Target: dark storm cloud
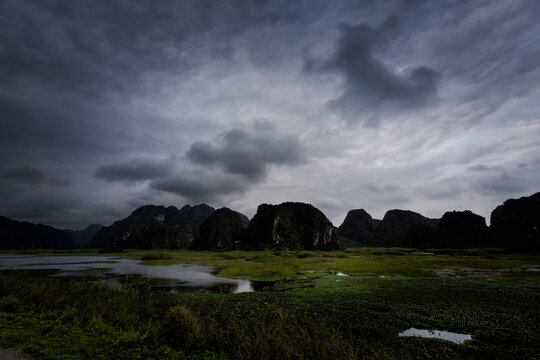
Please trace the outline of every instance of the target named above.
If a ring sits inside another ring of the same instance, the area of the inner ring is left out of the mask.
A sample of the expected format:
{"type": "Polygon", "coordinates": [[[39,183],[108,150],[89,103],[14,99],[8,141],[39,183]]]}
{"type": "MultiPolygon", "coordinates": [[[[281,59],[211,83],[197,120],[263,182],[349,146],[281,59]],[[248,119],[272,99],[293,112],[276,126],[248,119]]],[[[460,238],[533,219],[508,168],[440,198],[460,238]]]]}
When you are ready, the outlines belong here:
{"type": "Polygon", "coordinates": [[[198,141],[192,144],[187,153],[188,158],[195,164],[204,165],[217,165],[223,168],[227,173],[245,176],[253,181],[258,181],[264,178],[270,165],[298,165],[304,161],[304,150],[296,136],[279,134],[275,129],[260,129],[256,132],[251,132],[241,129],[233,129],[221,135],[214,141],[198,141]]]}
{"type": "Polygon", "coordinates": [[[71,181],[66,179],[54,178],[52,178],[48,180],[50,184],[56,187],[66,187],[70,185],[71,185],[71,181]]]}
{"type": "Polygon", "coordinates": [[[248,181],[237,176],[233,176],[225,174],[212,172],[197,172],[190,174],[179,174],[169,177],[153,180],[150,185],[153,189],[167,192],[182,196],[191,202],[208,202],[212,203],[224,196],[236,193],[243,193],[247,191],[251,185],[248,181]]]}
{"type": "Polygon", "coordinates": [[[502,166],[490,167],[483,165],[478,165],[469,169],[474,173],[472,180],[472,188],[474,192],[488,196],[512,196],[517,194],[536,191],[537,182],[535,169],[523,168],[518,168],[512,171],[502,166]]]}
{"type": "Polygon", "coordinates": [[[139,159],[132,159],[130,162],[118,163],[104,165],[98,168],[95,173],[95,177],[108,181],[139,181],[148,180],[169,175],[172,171],[173,163],[173,159],[165,160],[139,159]]]}
{"type": "Polygon", "coordinates": [[[188,159],[198,167],[187,172],[181,172],[171,176],[156,177],[150,184],[151,189],[177,194],[193,202],[207,201],[212,203],[226,196],[234,194],[244,194],[255,185],[261,183],[267,174],[269,165],[283,165],[294,166],[304,163],[305,159],[304,149],[296,136],[280,133],[273,123],[259,121],[244,129],[232,129],[220,135],[213,141],[198,141],[192,144],[186,154],[188,159]]]}
{"type": "Polygon", "coordinates": [[[2,174],[2,178],[10,180],[16,182],[20,182],[34,184],[39,183],[43,181],[45,177],[44,173],[41,169],[28,166],[20,167],[16,168],[6,171],[2,174]]]}
{"type": "Polygon", "coordinates": [[[65,101],[49,93],[34,95],[29,97],[4,95],[0,90],[0,112],[2,119],[0,123],[0,148],[2,152],[0,158],[4,161],[10,160],[3,157],[17,150],[25,151],[44,149],[43,151],[52,151],[62,149],[66,149],[70,151],[93,151],[100,150],[107,151],[116,147],[119,139],[112,130],[113,126],[107,126],[109,132],[100,132],[105,126],[96,122],[96,111],[88,109],[86,105],[67,100],[65,101]],[[115,137],[118,141],[111,141],[115,137]]]}
{"type": "Polygon", "coordinates": [[[338,41],[335,54],[329,59],[320,63],[308,56],[305,61],[306,69],[310,71],[329,71],[336,72],[344,76],[345,82],[345,90],[343,94],[332,101],[334,107],[342,110],[351,109],[355,111],[378,106],[384,103],[392,102],[404,107],[419,106],[424,105],[436,95],[437,85],[440,75],[437,71],[424,66],[420,66],[404,71],[398,72],[376,57],[374,49],[383,47],[391,38],[395,37],[399,27],[399,20],[395,17],[389,17],[379,28],[374,28],[365,23],[353,26],[341,25],[341,35],[338,41]]]}
{"type": "Polygon", "coordinates": [[[116,92],[144,75],[144,71],[152,70],[159,74],[169,75],[168,70],[178,71],[179,67],[185,71],[194,66],[200,65],[200,60],[195,52],[206,46],[214,57],[229,57],[233,54],[228,40],[236,35],[254,27],[280,22],[287,22],[295,20],[301,10],[301,6],[283,6],[278,2],[255,2],[210,0],[190,2],[168,0],[156,2],[119,1],[30,1],[6,0],[0,4],[0,57],[1,61],[0,75],[4,81],[37,80],[66,89],[79,91],[88,95],[99,96],[102,91],[116,92]]]}
{"type": "Polygon", "coordinates": [[[382,216],[387,209],[404,205],[421,212],[427,207],[436,215],[451,202],[488,209],[494,201],[538,191],[538,96],[540,80],[539,2],[527,0],[424,1],[420,0],[377,1],[275,0],[248,2],[241,0],[162,1],[2,0],[0,8],[0,215],[57,225],[81,227],[92,222],[108,223],[128,214],[137,206],[153,202],[181,206],[187,201],[223,201],[222,205],[254,210],[261,201],[301,199],[344,214],[348,207],[374,207],[382,216]],[[244,127],[256,118],[271,118],[285,134],[269,128],[244,127]],[[30,165],[46,174],[41,177],[4,174],[30,165]],[[362,122],[370,128],[346,127],[347,122],[362,122]],[[186,154],[178,159],[164,161],[164,154],[186,154]]]}

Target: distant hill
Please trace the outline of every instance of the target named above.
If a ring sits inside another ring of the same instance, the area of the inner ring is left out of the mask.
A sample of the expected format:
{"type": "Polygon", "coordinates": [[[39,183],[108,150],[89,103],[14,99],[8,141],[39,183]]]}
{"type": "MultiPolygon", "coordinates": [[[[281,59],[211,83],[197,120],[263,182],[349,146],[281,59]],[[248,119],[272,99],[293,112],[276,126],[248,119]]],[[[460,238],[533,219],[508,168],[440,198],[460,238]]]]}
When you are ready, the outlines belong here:
{"type": "Polygon", "coordinates": [[[107,227],[103,227],[86,246],[90,248],[109,248],[113,249],[134,248],[144,249],[161,248],[174,249],[189,248],[197,234],[199,225],[214,212],[214,208],[204,204],[193,206],[186,205],[180,210],[172,205],[168,207],[149,205],[139,207],[126,218],[118,221],[107,227]]]}
{"type": "Polygon", "coordinates": [[[63,230],[67,233],[71,240],[81,247],[86,245],[104,225],[98,224],[90,224],[86,228],[82,230],[77,230],[65,229],[63,230]]]}
{"type": "Polygon", "coordinates": [[[21,222],[0,216],[0,249],[4,250],[19,249],[61,249],[78,248],[77,244],[71,240],[67,233],[61,230],[48,226],[40,224],[33,224],[26,222],[21,222]]]}

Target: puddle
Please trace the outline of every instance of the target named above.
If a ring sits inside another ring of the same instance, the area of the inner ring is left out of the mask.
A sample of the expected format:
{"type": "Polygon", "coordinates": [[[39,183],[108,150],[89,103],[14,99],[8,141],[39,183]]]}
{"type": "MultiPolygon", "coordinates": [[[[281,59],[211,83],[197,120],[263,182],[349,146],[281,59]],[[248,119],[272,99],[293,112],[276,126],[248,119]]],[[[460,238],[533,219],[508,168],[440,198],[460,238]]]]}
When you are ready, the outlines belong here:
{"type": "Polygon", "coordinates": [[[338,276],[350,276],[344,273],[339,272],[335,272],[335,275],[338,276]]]}
{"type": "MultiPolygon", "coordinates": [[[[61,271],[53,276],[57,277],[70,276],[84,276],[90,274],[94,276],[109,278],[126,275],[139,275],[151,278],[170,279],[171,283],[163,286],[170,290],[189,292],[202,290],[209,292],[221,292],[225,289],[229,289],[232,293],[250,292],[254,291],[252,283],[248,280],[224,278],[215,276],[216,268],[195,264],[182,264],[166,266],[153,266],[143,265],[142,261],[119,257],[105,256],[52,256],[32,257],[21,255],[2,255],[0,257],[0,270],[38,270],[57,269],[61,271]]],[[[104,285],[118,286],[118,282],[113,281],[103,281],[104,285]]]]}
{"type": "Polygon", "coordinates": [[[462,334],[444,331],[432,330],[425,330],[413,328],[408,329],[398,334],[401,337],[411,337],[433,338],[446,340],[458,344],[462,344],[466,341],[472,339],[471,335],[466,334],[462,334]]]}
{"type": "Polygon", "coordinates": [[[251,281],[254,291],[273,291],[274,288],[272,287],[278,282],[277,280],[273,281],[261,281],[259,280],[255,281],[251,281]]]}

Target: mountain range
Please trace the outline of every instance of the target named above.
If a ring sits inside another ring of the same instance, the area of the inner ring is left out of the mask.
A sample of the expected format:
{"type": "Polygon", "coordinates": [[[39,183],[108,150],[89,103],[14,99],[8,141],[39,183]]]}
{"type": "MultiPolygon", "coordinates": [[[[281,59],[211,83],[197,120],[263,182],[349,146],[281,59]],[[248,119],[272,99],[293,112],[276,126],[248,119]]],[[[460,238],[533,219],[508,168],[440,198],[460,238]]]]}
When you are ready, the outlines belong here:
{"type": "Polygon", "coordinates": [[[309,203],[287,202],[277,205],[261,204],[251,221],[244,215],[228,208],[215,209],[205,204],[192,206],[186,205],[182,208],[148,205],[139,207],[127,217],[107,226],[93,224],[80,231],[56,229],[46,225],[15,221],[5,217],[0,217],[0,249],[51,249],[84,247],[116,250],[128,248],[137,249],[184,249],[207,250],[234,249],[262,249],[269,248],[285,250],[300,249],[330,250],[348,247],[369,246],[392,246],[420,248],[456,248],[499,247],[517,251],[540,251],[540,192],[527,197],[508,200],[493,210],[489,228],[483,217],[468,211],[448,211],[439,219],[428,218],[414,211],[395,209],[387,211],[382,220],[373,219],[364,209],[351,209],[338,229],[322,212],[309,203]]]}

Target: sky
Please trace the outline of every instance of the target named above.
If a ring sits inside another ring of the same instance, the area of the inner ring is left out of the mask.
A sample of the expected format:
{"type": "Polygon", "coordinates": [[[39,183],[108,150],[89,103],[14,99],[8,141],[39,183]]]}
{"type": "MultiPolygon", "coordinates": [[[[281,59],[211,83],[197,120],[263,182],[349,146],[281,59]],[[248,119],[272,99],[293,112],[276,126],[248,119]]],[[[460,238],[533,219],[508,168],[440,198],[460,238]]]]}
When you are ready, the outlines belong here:
{"type": "Polygon", "coordinates": [[[314,204],[339,226],[349,209],[362,208],[378,219],[389,209],[409,209],[430,217],[440,217],[445,211],[468,209],[485,217],[504,200],[540,192],[540,3],[536,0],[408,1],[229,0],[171,1],[1,0],[0,9],[0,215],[61,228],[81,228],[91,223],[109,224],[130,214],[138,206],[150,204],[180,207],[204,202],[216,208],[226,206],[253,217],[259,204],[298,201],[314,204]]]}

